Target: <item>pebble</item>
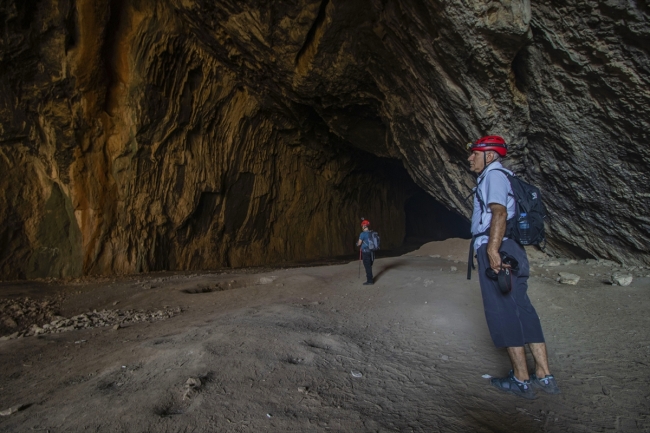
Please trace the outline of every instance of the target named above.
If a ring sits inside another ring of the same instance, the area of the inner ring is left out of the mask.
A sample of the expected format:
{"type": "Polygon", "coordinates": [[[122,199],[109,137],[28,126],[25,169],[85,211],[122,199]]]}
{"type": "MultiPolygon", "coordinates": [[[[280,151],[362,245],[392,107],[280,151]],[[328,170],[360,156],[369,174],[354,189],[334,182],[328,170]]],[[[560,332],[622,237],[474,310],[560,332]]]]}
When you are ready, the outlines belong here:
{"type": "Polygon", "coordinates": [[[456,272],[458,270],[456,266],[451,266],[450,270],[453,272],[456,272]]]}
{"type": "Polygon", "coordinates": [[[198,378],[191,377],[189,378],[188,378],[185,385],[189,387],[197,388],[202,386],[202,383],[200,379],[198,378]]]}
{"type": "Polygon", "coordinates": [[[565,272],[561,272],[559,273],[560,279],[559,277],[559,282],[563,284],[573,285],[577,285],[580,279],[580,276],[571,273],[565,272]]]}
{"type": "Polygon", "coordinates": [[[8,416],[21,410],[26,406],[21,404],[20,404],[1,411],[0,412],[0,416],[8,416]]]}
{"type": "Polygon", "coordinates": [[[187,379],[187,380],[184,386],[185,389],[183,395],[183,400],[189,400],[193,398],[199,391],[202,385],[201,380],[197,377],[191,377],[187,379]]]}
{"type": "Polygon", "coordinates": [[[262,285],[271,283],[278,277],[274,276],[270,276],[272,277],[261,277],[258,282],[262,285]]]}

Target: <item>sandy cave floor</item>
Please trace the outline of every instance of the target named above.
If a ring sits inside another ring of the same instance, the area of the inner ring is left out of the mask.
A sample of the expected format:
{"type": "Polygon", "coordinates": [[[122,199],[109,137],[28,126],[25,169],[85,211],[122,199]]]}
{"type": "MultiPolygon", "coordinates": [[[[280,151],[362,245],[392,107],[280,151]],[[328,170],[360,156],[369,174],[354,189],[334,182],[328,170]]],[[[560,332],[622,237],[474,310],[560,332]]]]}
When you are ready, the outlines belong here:
{"type": "Polygon", "coordinates": [[[465,273],[466,239],[430,243],[407,255],[377,259],[374,268],[377,279],[375,286],[362,286],[357,262],[326,266],[240,271],[228,273],[167,273],[116,278],[99,278],[65,282],[7,282],[0,284],[0,299],[56,300],[57,314],[66,318],[94,310],[129,310],[154,311],[180,308],[181,312],[163,320],[93,328],[0,341],[0,432],[325,432],[650,432],[650,277],[635,278],[631,286],[621,287],[603,283],[609,268],[582,263],[542,268],[543,255],[531,256],[533,271],[528,292],[541,318],[547,340],[551,367],[563,392],[556,397],[540,393],[533,402],[496,391],[482,375],[504,375],[510,369],[506,352],[493,347],[486,327],[477,277],[468,282],[465,273]],[[556,282],[559,271],[573,272],[582,278],[576,287],[556,282]]]}

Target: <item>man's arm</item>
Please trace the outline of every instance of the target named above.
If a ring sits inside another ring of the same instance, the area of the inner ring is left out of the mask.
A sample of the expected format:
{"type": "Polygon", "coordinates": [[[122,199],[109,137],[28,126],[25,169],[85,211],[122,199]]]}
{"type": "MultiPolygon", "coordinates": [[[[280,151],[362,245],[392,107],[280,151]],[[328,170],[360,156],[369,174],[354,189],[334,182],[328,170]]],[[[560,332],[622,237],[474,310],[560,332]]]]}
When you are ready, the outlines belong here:
{"type": "Polygon", "coordinates": [[[489,238],[487,248],[487,252],[490,262],[490,267],[498,273],[501,269],[501,258],[499,253],[499,249],[506,230],[507,210],[505,206],[495,203],[490,203],[489,205],[492,215],[490,226],[489,238]]]}

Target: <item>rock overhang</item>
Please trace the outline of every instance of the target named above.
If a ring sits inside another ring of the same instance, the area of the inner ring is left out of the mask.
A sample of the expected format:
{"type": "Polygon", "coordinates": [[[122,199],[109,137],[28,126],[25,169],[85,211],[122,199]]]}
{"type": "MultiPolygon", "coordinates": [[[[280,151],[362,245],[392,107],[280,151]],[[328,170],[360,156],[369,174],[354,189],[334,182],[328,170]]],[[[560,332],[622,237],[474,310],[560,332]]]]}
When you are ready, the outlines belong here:
{"type": "Polygon", "coordinates": [[[373,202],[393,201],[390,210],[377,210],[379,221],[403,226],[407,190],[372,170],[360,169],[357,161],[364,152],[403,165],[414,182],[446,207],[467,217],[471,209],[464,199],[474,183],[465,163],[464,143],[486,133],[503,135],[511,145],[510,168],[542,189],[550,212],[549,239],[555,252],[648,264],[650,223],[642,210],[648,208],[647,152],[642,150],[648,131],[648,56],[642,45],[648,34],[647,13],[641,6],[557,1],[461,6],[445,2],[391,1],[299,1],[294,3],[238,1],[96,2],[78,0],[47,14],[52,5],[41,3],[29,14],[19,2],[7,5],[7,28],[17,35],[2,51],[4,62],[13,61],[3,81],[14,83],[21,93],[4,90],[3,143],[16,142],[21,146],[3,147],[7,171],[29,177],[22,190],[34,202],[21,211],[18,205],[21,192],[7,186],[5,220],[12,221],[12,246],[2,259],[6,272],[17,257],[34,257],[34,251],[67,251],[52,259],[61,263],[37,271],[61,273],[65,261],[82,261],[85,274],[268,263],[293,257],[340,253],[347,248],[336,233],[352,236],[355,228],[335,221],[343,208],[353,220],[358,208],[373,209],[373,202]],[[37,229],[47,217],[40,211],[57,187],[64,198],[70,229],[61,239],[65,249],[37,229]],[[307,233],[323,227],[332,243],[322,251],[307,233]],[[41,52],[42,62],[35,64],[29,52],[41,52]],[[375,188],[372,198],[359,193],[375,188]]]}

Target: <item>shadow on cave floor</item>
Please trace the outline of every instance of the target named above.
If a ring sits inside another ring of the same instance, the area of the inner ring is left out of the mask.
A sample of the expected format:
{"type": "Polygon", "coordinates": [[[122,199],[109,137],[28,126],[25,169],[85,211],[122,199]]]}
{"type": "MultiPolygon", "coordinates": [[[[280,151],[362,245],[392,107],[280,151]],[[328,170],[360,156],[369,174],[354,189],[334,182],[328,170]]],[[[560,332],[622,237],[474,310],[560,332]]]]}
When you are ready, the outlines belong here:
{"type": "Polygon", "coordinates": [[[374,281],[375,283],[379,282],[384,274],[391,270],[405,266],[406,266],[407,262],[406,260],[398,260],[400,261],[395,261],[390,264],[385,266],[375,273],[374,277],[374,281]]]}

